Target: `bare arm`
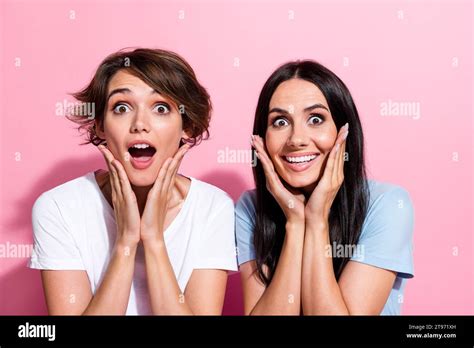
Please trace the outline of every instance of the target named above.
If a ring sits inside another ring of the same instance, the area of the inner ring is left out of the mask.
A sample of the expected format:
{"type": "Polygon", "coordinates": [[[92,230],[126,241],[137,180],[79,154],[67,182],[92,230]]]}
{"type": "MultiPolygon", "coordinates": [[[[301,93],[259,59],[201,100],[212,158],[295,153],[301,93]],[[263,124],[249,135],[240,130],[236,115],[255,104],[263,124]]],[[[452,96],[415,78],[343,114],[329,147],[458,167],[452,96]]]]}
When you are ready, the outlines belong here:
{"type": "Polygon", "coordinates": [[[222,311],[227,279],[227,272],[223,270],[207,269],[200,269],[194,270],[188,283],[184,295],[180,289],[167,253],[164,241],[158,242],[148,242],[144,242],[146,269],[152,311],[154,314],[167,315],[198,315],[202,314],[211,315],[220,315],[222,311]]]}
{"type": "Polygon", "coordinates": [[[86,271],[42,271],[42,275],[49,314],[73,314],[77,315],[102,314],[125,314],[127,309],[133,276],[136,251],[140,236],[140,217],[135,196],[126,177],[125,170],[119,161],[115,160],[111,152],[101,144],[98,148],[104,156],[109,170],[109,178],[112,191],[112,199],[117,227],[117,237],[106,272],[97,290],[93,296],[86,271]]]}
{"type": "Polygon", "coordinates": [[[307,226],[306,231],[304,251],[302,296],[304,314],[313,315],[317,314],[328,315],[359,315],[363,314],[372,315],[380,314],[387,300],[396,276],[394,272],[350,260],[344,269],[338,283],[336,280],[333,267],[331,249],[325,246],[330,245],[329,238],[329,232],[327,226],[321,226],[320,228],[307,226]]]}
{"type": "Polygon", "coordinates": [[[173,158],[169,158],[165,161],[151,190],[149,191],[141,223],[141,237],[144,247],[147,278],[152,312],[156,314],[177,315],[210,314],[220,314],[222,310],[227,278],[227,271],[212,269],[203,270],[199,269],[193,271],[184,295],[181,291],[168,255],[164,238],[164,221],[166,216],[170,189],[172,186],[181,161],[190,146],[184,145],[177,152],[173,158]]]}
{"type": "Polygon", "coordinates": [[[348,262],[341,275],[338,283],[334,272],[328,220],[330,208],[344,179],[344,154],[348,130],[348,123],[340,131],[335,145],[331,151],[322,178],[311,195],[305,208],[305,236],[303,256],[302,289],[302,301],[304,314],[342,315],[359,314],[380,314],[392,288],[396,273],[390,271],[352,261],[348,262]]]}
{"type": "Polygon", "coordinates": [[[255,262],[248,262],[241,267],[241,277],[243,285],[244,296],[245,314],[256,315],[300,315],[301,309],[301,278],[302,258],[304,239],[304,205],[302,201],[285,188],[277,174],[272,162],[268,156],[263,140],[260,136],[254,135],[252,139],[252,146],[256,149],[256,154],[263,167],[268,190],[279,204],[286,218],[285,235],[279,260],[276,266],[272,280],[266,288],[259,282],[255,273],[255,262]]]}
{"type": "Polygon", "coordinates": [[[240,269],[244,295],[244,307],[246,315],[300,315],[300,310],[301,302],[300,298],[301,288],[301,274],[304,231],[304,224],[287,224],[286,229],[286,234],[281,253],[272,281],[266,289],[257,278],[255,261],[248,262],[242,265],[240,269]]]}
{"type": "Polygon", "coordinates": [[[129,248],[115,246],[107,270],[101,283],[94,296],[93,296],[86,271],[66,270],[44,270],[41,272],[48,311],[50,315],[122,315],[126,313],[130,292],[133,274],[136,246],[129,248]]]}

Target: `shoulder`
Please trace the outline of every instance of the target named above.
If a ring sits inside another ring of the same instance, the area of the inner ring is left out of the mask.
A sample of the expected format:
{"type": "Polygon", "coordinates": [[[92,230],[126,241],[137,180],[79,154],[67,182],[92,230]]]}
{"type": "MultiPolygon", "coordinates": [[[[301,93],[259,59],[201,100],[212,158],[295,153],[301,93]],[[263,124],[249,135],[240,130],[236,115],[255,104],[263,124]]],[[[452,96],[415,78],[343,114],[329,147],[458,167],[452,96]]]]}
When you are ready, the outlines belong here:
{"type": "Polygon", "coordinates": [[[250,216],[255,215],[256,207],[256,189],[251,189],[253,190],[248,190],[242,193],[236,204],[236,214],[245,215],[250,216]]]}
{"type": "Polygon", "coordinates": [[[255,259],[255,253],[253,239],[256,215],[256,191],[255,189],[249,190],[242,193],[236,205],[235,212],[235,230],[238,254],[237,256],[239,265],[240,265],[250,260],[255,259]]]}
{"type": "Polygon", "coordinates": [[[413,246],[414,212],[412,201],[408,191],[403,187],[389,183],[373,181],[368,182],[370,196],[368,212],[364,221],[358,244],[360,244],[362,249],[362,255],[352,259],[382,268],[392,270],[397,272],[399,276],[406,278],[413,277],[413,246]]]}
{"type": "Polygon", "coordinates": [[[220,207],[224,207],[228,209],[234,209],[234,203],[232,199],[228,194],[228,193],[218,187],[206,182],[199,180],[195,178],[191,178],[192,181],[190,191],[195,198],[194,204],[199,204],[200,208],[208,207],[214,210],[220,207]]]}
{"type": "Polygon", "coordinates": [[[90,185],[91,175],[93,176],[93,171],[83,176],[71,180],[44,192],[35,200],[33,207],[33,215],[37,215],[47,211],[51,212],[53,210],[66,209],[69,207],[73,207],[79,202],[78,198],[82,196],[86,187],[90,185]]]}
{"type": "Polygon", "coordinates": [[[242,194],[237,202],[235,210],[236,230],[237,237],[239,238],[244,235],[252,235],[254,230],[256,215],[256,189],[246,191],[242,194]]]}
{"type": "Polygon", "coordinates": [[[379,213],[398,213],[413,214],[413,204],[409,192],[401,186],[392,183],[369,180],[368,183],[369,195],[370,195],[368,211],[369,214],[375,211],[379,213]]]}
{"type": "Polygon", "coordinates": [[[413,231],[414,217],[414,207],[409,192],[401,186],[390,183],[368,180],[368,186],[370,196],[368,210],[361,233],[361,238],[366,238],[378,235],[383,238],[386,242],[411,239],[413,231]]]}

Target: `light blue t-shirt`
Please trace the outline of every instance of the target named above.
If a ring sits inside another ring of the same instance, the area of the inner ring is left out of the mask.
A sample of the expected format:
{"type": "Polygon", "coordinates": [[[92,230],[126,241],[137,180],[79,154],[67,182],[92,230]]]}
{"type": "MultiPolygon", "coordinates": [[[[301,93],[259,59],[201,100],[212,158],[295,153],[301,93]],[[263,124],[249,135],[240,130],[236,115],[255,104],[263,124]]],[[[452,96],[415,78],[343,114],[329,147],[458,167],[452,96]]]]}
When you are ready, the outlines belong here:
{"type": "MultiPolygon", "coordinates": [[[[369,205],[358,243],[350,260],[352,260],[381,268],[397,272],[397,276],[387,301],[380,315],[396,315],[400,314],[403,301],[403,293],[407,279],[414,277],[413,262],[413,231],[414,217],[413,206],[408,192],[401,187],[391,184],[368,180],[368,184],[370,195],[369,205]]],[[[256,191],[250,190],[243,193],[236,204],[235,220],[236,226],[236,238],[238,250],[237,256],[239,266],[248,261],[255,259],[255,252],[253,244],[253,233],[255,222],[255,213],[256,191]]]]}

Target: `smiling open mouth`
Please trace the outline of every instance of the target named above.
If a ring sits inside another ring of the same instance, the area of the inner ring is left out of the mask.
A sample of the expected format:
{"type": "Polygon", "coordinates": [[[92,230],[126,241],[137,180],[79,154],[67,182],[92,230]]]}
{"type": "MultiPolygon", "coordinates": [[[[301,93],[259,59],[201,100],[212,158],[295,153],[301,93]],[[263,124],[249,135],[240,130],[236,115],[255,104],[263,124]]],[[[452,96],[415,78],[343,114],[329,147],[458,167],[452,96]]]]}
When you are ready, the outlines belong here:
{"type": "Polygon", "coordinates": [[[128,152],[129,152],[131,157],[138,161],[142,161],[145,162],[151,159],[156,152],[156,149],[152,146],[148,144],[142,143],[143,144],[138,143],[128,148],[128,152]]]}
{"type": "Polygon", "coordinates": [[[317,155],[307,155],[305,156],[282,156],[285,161],[289,163],[296,164],[304,164],[312,161],[318,157],[317,155]]]}

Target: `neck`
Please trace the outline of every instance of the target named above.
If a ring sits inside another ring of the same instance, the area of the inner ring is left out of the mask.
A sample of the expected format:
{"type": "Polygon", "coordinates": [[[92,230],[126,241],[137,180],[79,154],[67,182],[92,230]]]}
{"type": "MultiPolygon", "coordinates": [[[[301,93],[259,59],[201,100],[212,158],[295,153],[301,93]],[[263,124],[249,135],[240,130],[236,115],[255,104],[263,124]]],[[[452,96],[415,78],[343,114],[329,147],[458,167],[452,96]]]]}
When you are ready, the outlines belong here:
{"type": "Polygon", "coordinates": [[[319,182],[316,182],[312,184],[302,188],[301,191],[302,195],[304,196],[305,202],[306,203],[307,201],[311,196],[318,183],[319,182]]]}
{"type": "Polygon", "coordinates": [[[139,209],[140,216],[142,216],[146,203],[149,191],[150,191],[153,186],[154,185],[146,186],[139,186],[131,185],[131,187],[135,194],[137,200],[137,204],[139,209]]]}
{"type": "Polygon", "coordinates": [[[303,188],[295,188],[291,186],[284,181],[282,181],[287,190],[295,196],[295,198],[296,198],[305,204],[310,195],[307,194],[305,189],[303,188]]]}
{"type": "MultiPolygon", "coordinates": [[[[178,205],[183,200],[186,195],[186,185],[181,183],[181,177],[177,175],[171,188],[171,192],[169,196],[169,202],[168,209],[173,208],[178,205]]],[[[131,186],[134,193],[136,197],[140,215],[141,216],[144,210],[149,192],[154,185],[144,186],[136,186],[132,184],[131,186]]],[[[98,176],[97,181],[101,190],[111,206],[113,207],[112,200],[112,193],[110,184],[109,173],[107,172],[98,172],[98,176]]]]}

